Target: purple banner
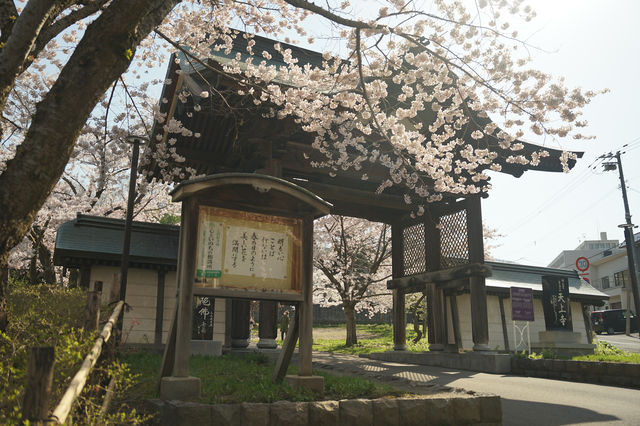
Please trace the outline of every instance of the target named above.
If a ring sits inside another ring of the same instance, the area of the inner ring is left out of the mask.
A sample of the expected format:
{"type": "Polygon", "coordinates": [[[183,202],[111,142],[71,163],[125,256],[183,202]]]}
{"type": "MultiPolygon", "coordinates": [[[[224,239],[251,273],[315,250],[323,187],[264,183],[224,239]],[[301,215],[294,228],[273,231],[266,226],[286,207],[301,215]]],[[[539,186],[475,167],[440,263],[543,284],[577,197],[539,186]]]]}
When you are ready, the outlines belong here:
{"type": "Polygon", "coordinates": [[[533,296],[532,289],[526,288],[511,287],[512,320],[517,321],[534,321],[534,317],[533,296]]]}

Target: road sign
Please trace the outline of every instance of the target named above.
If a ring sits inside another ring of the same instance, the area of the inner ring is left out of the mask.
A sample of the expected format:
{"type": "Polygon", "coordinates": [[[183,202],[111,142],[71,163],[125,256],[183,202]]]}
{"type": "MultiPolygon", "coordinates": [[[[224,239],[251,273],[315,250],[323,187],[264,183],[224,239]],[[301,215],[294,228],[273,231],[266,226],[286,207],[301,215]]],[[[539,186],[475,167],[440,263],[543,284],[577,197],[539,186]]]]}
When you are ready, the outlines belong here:
{"type": "Polygon", "coordinates": [[[576,264],[575,262],[576,267],[579,271],[584,272],[588,270],[590,265],[588,258],[587,258],[583,256],[576,259],[576,264]]]}

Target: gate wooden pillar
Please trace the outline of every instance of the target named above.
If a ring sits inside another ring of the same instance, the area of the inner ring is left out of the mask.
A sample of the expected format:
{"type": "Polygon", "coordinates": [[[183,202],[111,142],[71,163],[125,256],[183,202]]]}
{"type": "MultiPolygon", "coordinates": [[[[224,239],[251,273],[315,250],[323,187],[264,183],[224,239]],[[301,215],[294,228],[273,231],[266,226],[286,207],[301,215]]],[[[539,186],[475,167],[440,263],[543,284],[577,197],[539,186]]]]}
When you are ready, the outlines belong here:
{"type": "MultiPolygon", "coordinates": [[[[490,350],[488,343],[489,341],[488,318],[487,300],[485,284],[485,278],[481,276],[471,276],[469,280],[471,304],[472,338],[474,343],[473,347],[474,351],[486,351],[490,350]]],[[[469,259],[469,263],[484,263],[483,231],[482,227],[481,198],[477,196],[467,198],[467,217],[468,237],[469,259]]]]}
{"type": "MultiPolygon", "coordinates": [[[[425,293],[427,298],[428,313],[429,349],[433,351],[439,351],[444,350],[446,344],[445,337],[446,320],[444,314],[443,301],[444,297],[443,291],[437,287],[436,283],[426,283],[425,293]]],[[[436,271],[441,269],[441,257],[442,253],[441,246],[441,236],[440,231],[437,226],[439,222],[439,216],[434,214],[435,206],[432,206],[425,215],[424,223],[425,267],[426,271],[431,272],[436,271]]]]}
{"type": "Polygon", "coordinates": [[[232,305],[231,344],[231,348],[243,349],[248,347],[250,338],[250,301],[237,299],[232,299],[232,305]]]}
{"type": "MultiPolygon", "coordinates": [[[[394,350],[401,351],[406,350],[406,320],[405,295],[403,289],[392,289],[393,315],[394,350]]],[[[391,230],[392,232],[392,274],[393,278],[399,278],[403,276],[404,263],[403,254],[403,228],[398,224],[392,224],[391,230]]]]}
{"type": "Polygon", "coordinates": [[[430,341],[429,349],[432,351],[440,351],[444,350],[446,342],[444,337],[445,333],[445,328],[444,330],[445,323],[443,303],[443,291],[437,288],[436,283],[427,283],[426,288],[427,297],[429,300],[429,305],[432,313],[431,315],[433,331],[432,338],[433,342],[430,341]]]}
{"type": "Polygon", "coordinates": [[[257,348],[273,349],[277,348],[276,337],[277,339],[277,327],[278,303],[274,301],[259,301],[259,341],[257,344],[257,348]]]}

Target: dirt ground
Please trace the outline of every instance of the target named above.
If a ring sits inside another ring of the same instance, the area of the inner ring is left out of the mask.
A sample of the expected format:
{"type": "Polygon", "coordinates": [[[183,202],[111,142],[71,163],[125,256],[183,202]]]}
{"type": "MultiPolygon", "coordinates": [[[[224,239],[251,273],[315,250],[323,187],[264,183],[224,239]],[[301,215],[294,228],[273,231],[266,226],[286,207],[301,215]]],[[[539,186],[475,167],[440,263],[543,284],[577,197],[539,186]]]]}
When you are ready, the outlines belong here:
{"type": "MultiPolygon", "coordinates": [[[[313,339],[339,340],[346,340],[346,328],[343,326],[339,327],[313,327],[313,339]]],[[[376,336],[374,334],[359,332],[357,335],[359,339],[364,339],[376,336]]]]}
{"type": "MultiPolygon", "coordinates": [[[[313,339],[318,340],[346,340],[346,329],[344,325],[343,326],[329,327],[313,327],[313,339]]],[[[359,339],[365,339],[375,337],[377,336],[374,334],[358,331],[357,335],[359,339]]],[[[259,340],[258,335],[258,327],[255,327],[252,332],[251,340],[256,342],[259,340]]],[[[280,336],[280,332],[278,329],[278,339],[280,336]]]]}

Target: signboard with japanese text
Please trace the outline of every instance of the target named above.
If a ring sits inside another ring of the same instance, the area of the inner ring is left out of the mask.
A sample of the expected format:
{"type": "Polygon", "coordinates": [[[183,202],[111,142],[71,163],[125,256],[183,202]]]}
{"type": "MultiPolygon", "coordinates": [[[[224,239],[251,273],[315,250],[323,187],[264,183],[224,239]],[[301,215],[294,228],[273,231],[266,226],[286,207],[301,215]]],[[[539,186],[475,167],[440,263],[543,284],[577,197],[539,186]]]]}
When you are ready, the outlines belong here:
{"type": "Polygon", "coordinates": [[[530,288],[511,287],[512,320],[517,321],[534,321],[533,293],[530,288]]]}
{"type": "Polygon", "coordinates": [[[571,313],[569,299],[569,287],[568,278],[559,276],[550,275],[542,277],[542,282],[543,294],[542,301],[545,320],[546,330],[550,331],[555,330],[560,330],[573,331],[571,313]]]}
{"type": "Polygon", "coordinates": [[[196,255],[195,289],[238,289],[287,294],[301,294],[299,265],[300,251],[301,220],[297,219],[200,205],[198,219],[198,233],[196,255]]]}
{"type": "Polygon", "coordinates": [[[205,296],[194,296],[193,316],[192,335],[192,340],[213,340],[214,309],[214,298],[205,296]]]}

